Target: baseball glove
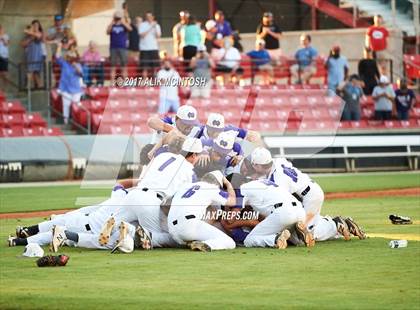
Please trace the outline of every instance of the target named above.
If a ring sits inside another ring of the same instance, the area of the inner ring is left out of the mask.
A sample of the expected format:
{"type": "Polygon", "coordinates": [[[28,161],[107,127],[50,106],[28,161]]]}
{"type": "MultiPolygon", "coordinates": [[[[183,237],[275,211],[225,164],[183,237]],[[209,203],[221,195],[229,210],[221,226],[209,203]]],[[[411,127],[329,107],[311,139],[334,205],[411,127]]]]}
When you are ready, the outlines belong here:
{"type": "Polygon", "coordinates": [[[49,256],[44,256],[40,258],[36,261],[38,267],[47,267],[64,266],[66,265],[69,259],[69,256],[65,255],[57,255],[59,256],[47,255],[49,256]]]}
{"type": "Polygon", "coordinates": [[[412,224],[412,220],[408,217],[396,215],[389,215],[389,218],[392,224],[412,224]]]}

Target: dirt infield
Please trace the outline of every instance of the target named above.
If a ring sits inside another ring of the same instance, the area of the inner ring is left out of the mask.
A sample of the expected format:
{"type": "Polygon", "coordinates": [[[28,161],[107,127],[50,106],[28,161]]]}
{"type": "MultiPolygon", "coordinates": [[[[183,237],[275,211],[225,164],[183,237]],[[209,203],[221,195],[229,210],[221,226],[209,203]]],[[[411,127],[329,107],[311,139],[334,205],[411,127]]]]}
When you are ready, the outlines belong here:
{"type": "MultiPolygon", "coordinates": [[[[398,196],[420,196],[420,186],[415,188],[393,189],[372,191],[352,192],[325,193],[325,200],[338,199],[365,198],[375,197],[398,196]]],[[[40,211],[31,212],[9,213],[0,213],[0,219],[17,219],[21,218],[44,217],[48,217],[52,214],[56,215],[65,213],[72,210],[70,209],[66,209],[62,210],[58,210],[40,211]]]]}

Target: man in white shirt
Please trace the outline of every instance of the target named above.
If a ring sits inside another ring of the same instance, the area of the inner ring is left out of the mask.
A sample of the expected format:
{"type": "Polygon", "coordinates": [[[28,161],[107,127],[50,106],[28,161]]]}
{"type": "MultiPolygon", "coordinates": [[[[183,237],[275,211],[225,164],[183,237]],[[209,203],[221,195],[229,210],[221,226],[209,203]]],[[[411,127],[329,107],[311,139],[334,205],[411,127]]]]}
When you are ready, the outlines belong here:
{"type": "Polygon", "coordinates": [[[216,170],[208,173],[203,176],[200,182],[192,183],[187,184],[178,191],[173,198],[168,216],[168,223],[169,231],[176,242],[182,246],[191,242],[190,246],[192,250],[209,251],[216,250],[231,249],[235,249],[235,243],[233,239],[217,228],[206,222],[208,207],[213,206],[220,209],[220,206],[234,206],[236,201],[235,191],[229,181],[224,177],[220,171],[216,170]],[[227,192],[222,190],[223,185],[227,187],[227,192]]]}
{"type": "Polygon", "coordinates": [[[161,29],[159,24],[155,20],[154,16],[151,12],[147,12],[145,21],[140,24],[138,31],[140,38],[139,48],[140,52],[140,57],[139,61],[143,76],[145,79],[148,75],[148,69],[152,69],[151,70],[154,75],[155,68],[159,67],[160,56],[159,58],[159,50],[158,43],[157,39],[161,37],[161,29]]]}
{"type": "Polygon", "coordinates": [[[162,69],[158,71],[157,75],[157,79],[160,85],[160,97],[158,113],[161,115],[163,115],[170,111],[177,113],[180,103],[179,104],[178,86],[181,80],[180,76],[176,70],[172,68],[170,61],[164,60],[162,69]]]}
{"type": "Polygon", "coordinates": [[[224,47],[219,49],[214,49],[213,57],[217,63],[216,66],[216,72],[223,73],[224,75],[224,83],[226,83],[228,78],[230,74],[239,74],[243,73],[243,68],[240,67],[241,55],[238,49],[232,46],[232,40],[229,36],[224,39],[224,47]]]}

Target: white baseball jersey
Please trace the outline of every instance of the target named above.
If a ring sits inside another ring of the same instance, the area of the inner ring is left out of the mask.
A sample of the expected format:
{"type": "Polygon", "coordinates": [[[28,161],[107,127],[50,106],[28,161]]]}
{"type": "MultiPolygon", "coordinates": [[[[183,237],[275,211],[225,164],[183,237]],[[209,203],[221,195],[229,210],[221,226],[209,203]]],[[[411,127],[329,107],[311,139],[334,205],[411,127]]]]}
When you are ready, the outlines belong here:
{"type": "Polygon", "coordinates": [[[160,154],[153,159],[143,177],[137,185],[138,188],[146,188],[163,194],[168,197],[173,196],[177,190],[185,184],[188,183],[194,182],[195,174],[193,170],[194,166],[181,155],[168,152],[160,154]]]}
{"type": "Polygon", "coordinates": [[[295,193],[299,195],[302,193],[311,182],[311,180],[309,176],[293,166],[291,162],[290,162],[284,158],[278,158],[274,160],[272,169],[269,174],[267,178],[279,186],[285,189],[290,193],[295,193]]]}
{"type": "Polygon", "coordinates": [[[269,180],[265,179],[260,179],[243,184],[240,188],[241,193],[244,197],[243,201],[243,205],[250,205],[254,210],[258,212],[262,215],[266,217],[270,215],[275,209],[274,204],[293,204],[297,206],[301,205],[299,201],[285,189],[281,187],[269,180]]]}
{"type": "Polygon", "coordinates": [[[213,205],[219,207],[226,204],[228,196],[227,192],[221,190],[218,186],[204,182],[198,182],[196,183],[191,183],[185,186],[178,191],[173,198],[168,217],[169,221],[174,220],[185,215],[195,215],[197,219],[202,219],[205,215],[206,210],[209,205],[213,205]]]}

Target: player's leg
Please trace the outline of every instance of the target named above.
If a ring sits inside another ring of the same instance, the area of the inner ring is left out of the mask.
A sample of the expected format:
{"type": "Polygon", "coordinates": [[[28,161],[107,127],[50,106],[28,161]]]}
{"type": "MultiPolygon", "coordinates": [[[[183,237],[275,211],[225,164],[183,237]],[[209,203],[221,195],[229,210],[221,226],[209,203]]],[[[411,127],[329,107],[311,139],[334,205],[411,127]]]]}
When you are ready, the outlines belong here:
{"type": "Polygon", "coordinates": [[[310,190],[302,198],[302,202],[304,209],[306,213],[305,225],[306,225],[310,231],[311,227],[317,219],[321,212],[322,207],[324,200],[324,193],[322,189],[318,184],[314,182],[315,183],[310,183],[310,190]]]}

